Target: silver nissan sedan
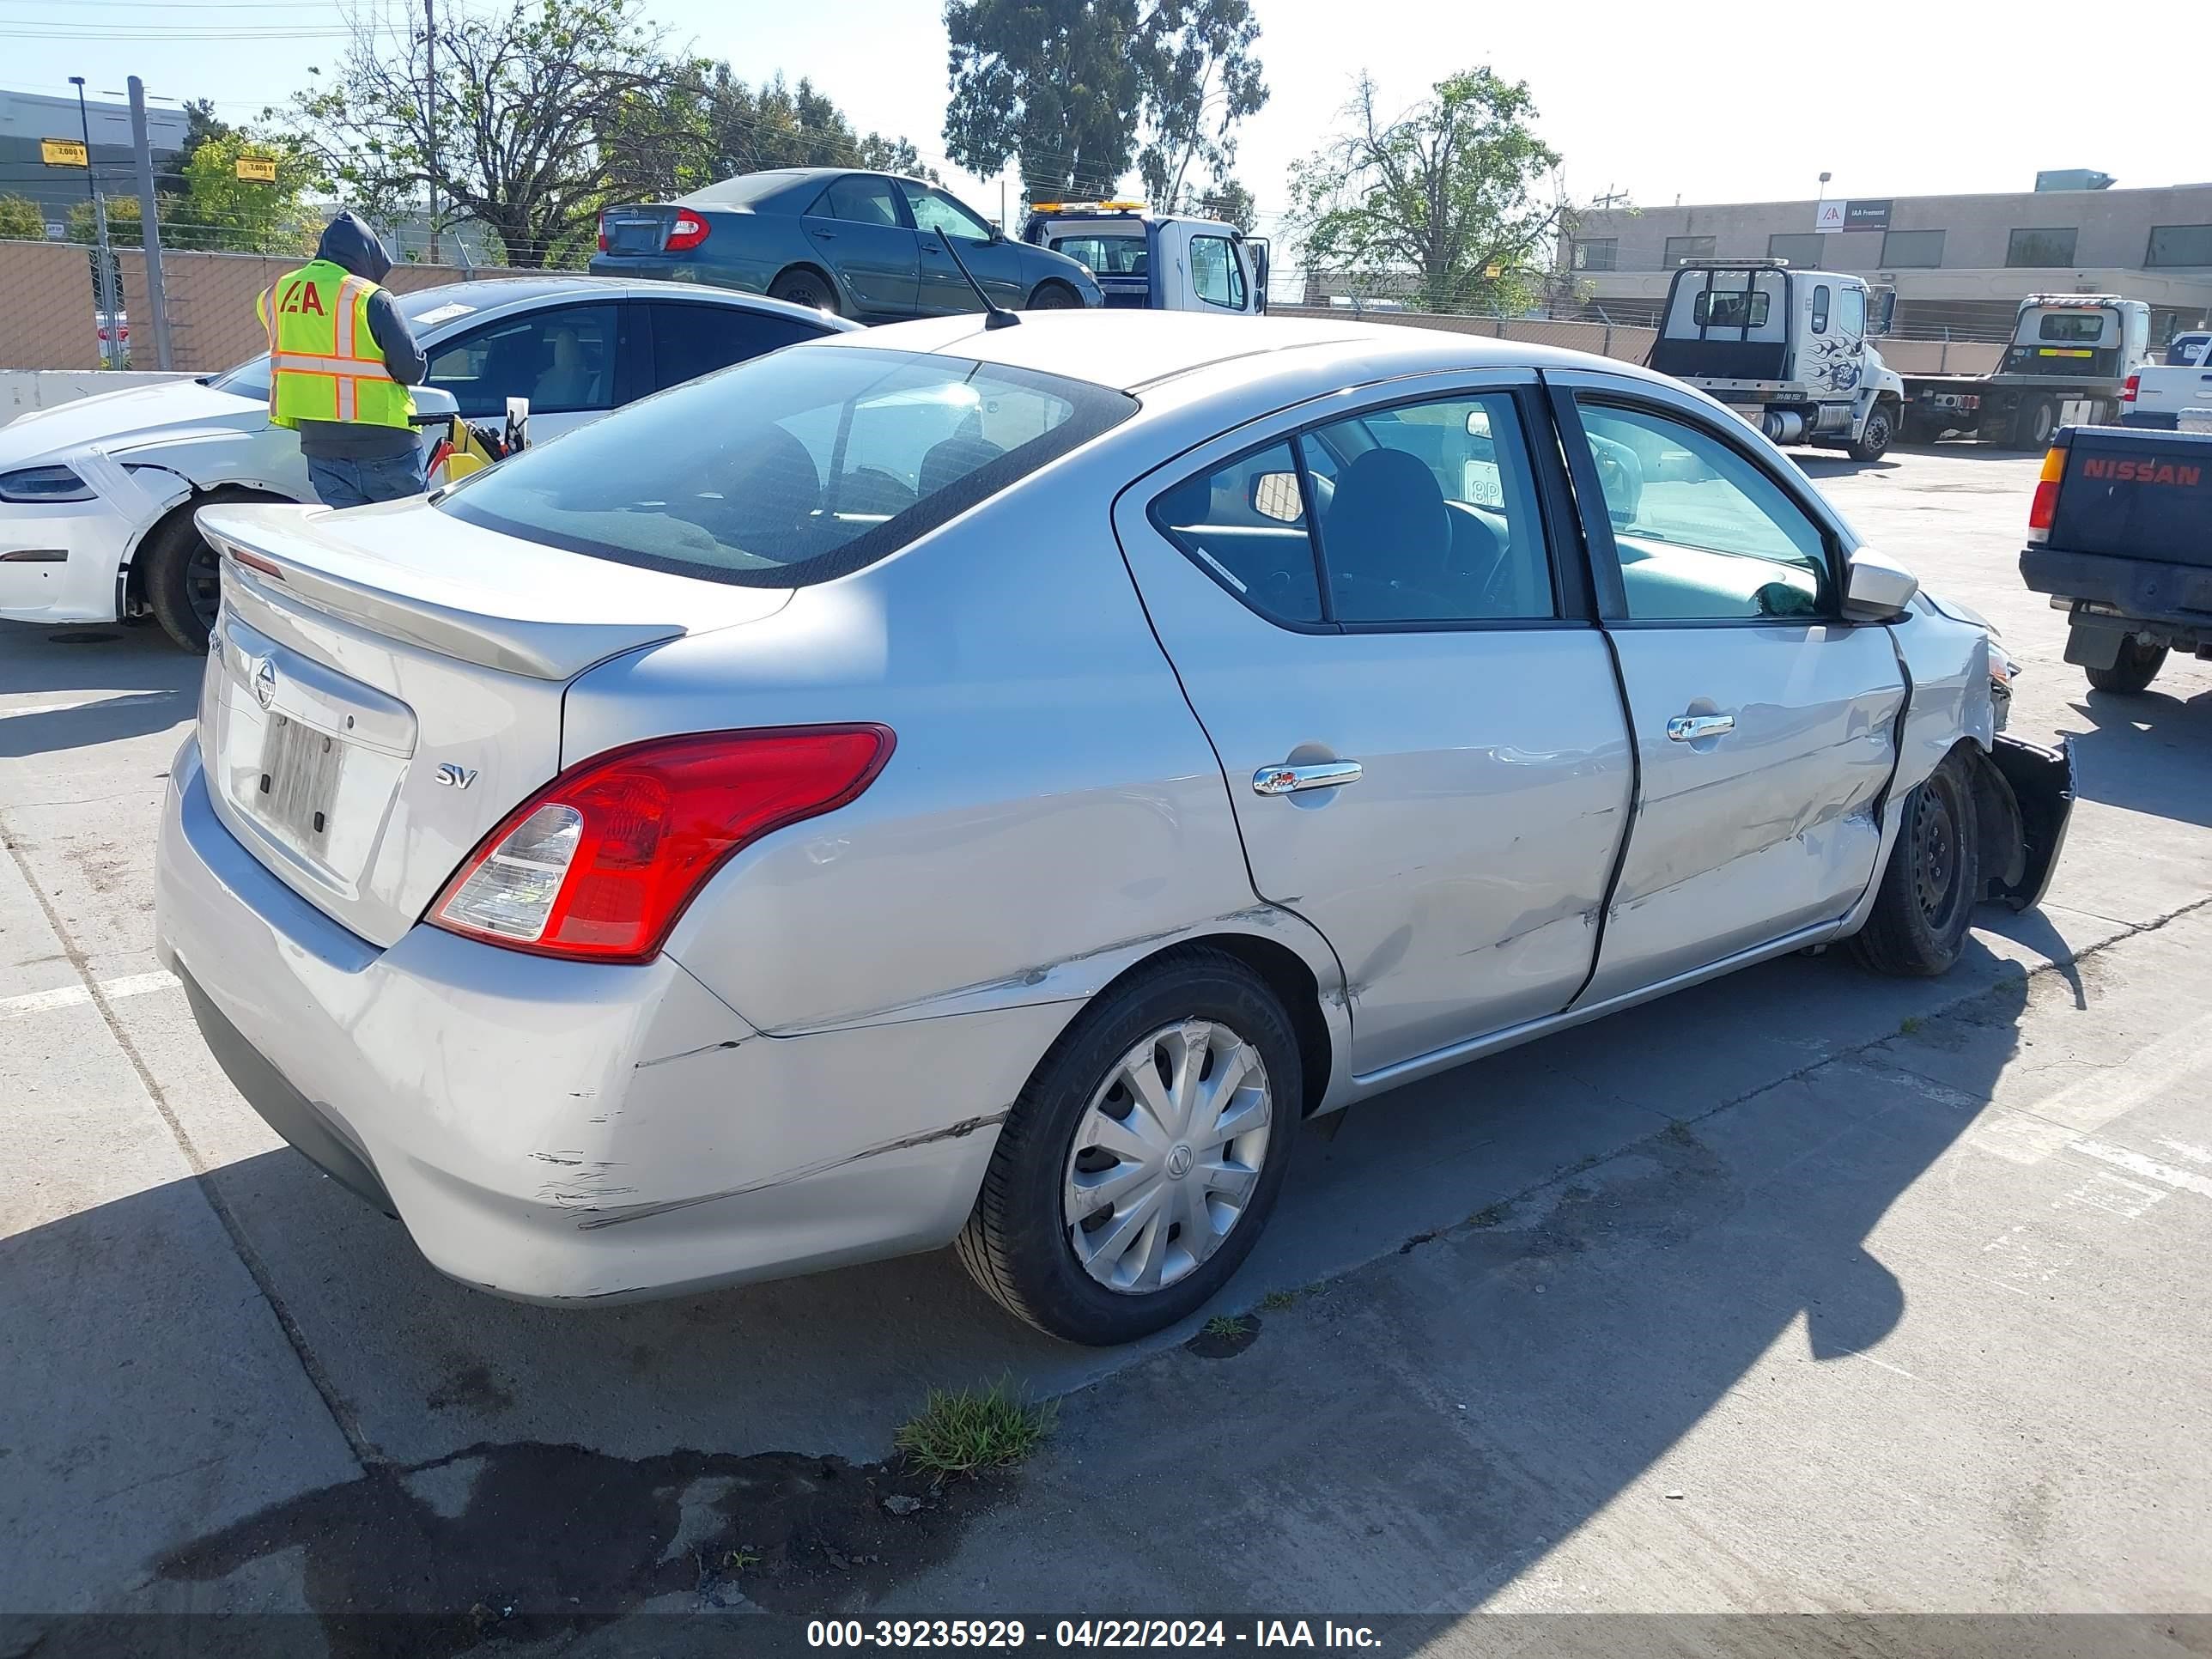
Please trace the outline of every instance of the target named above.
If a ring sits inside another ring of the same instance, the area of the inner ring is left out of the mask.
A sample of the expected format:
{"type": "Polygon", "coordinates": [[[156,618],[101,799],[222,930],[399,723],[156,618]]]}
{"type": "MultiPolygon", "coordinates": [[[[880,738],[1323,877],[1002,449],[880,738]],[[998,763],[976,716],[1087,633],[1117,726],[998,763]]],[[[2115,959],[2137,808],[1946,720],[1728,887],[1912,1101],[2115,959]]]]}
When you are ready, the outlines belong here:
{"type": "Polygon", "coordinates": [[[2070,759],[1993,732],[1987,631],[1943,612],[1855,534],[1784,456],[1717,403],[1622,363],[1463,335],[1328,322],[1069,313],[928,320],[794,346],[640,404],[425,499],[364,508],[210,507],[199,522],[222,556],[222,601],[195,733],[174,763],[159,848],[159,936],[216,1056],[278,1133],[403,1222],[438,1268],[497,1294],[550,1304],[666,1295],[951,1243],[1013,1314],[1079,1342],[1121,1342],[1190,1316],[1235,1273],[1274,1206],[1302,1119],[1768,957],[1844,939],[1875,970],[1933,975],[1958,958],[1978,901],[2038,902],[2071,807],[2070,759]]]}

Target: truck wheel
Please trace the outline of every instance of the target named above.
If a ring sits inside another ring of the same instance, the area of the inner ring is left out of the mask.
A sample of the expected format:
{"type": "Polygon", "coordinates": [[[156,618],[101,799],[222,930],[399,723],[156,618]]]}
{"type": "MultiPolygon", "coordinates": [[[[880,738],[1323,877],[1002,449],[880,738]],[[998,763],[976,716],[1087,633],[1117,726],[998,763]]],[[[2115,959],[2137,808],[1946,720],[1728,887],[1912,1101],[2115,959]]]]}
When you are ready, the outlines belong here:
{"type": "Polygon", "coordinates": [[[2032,398],[2023,402],[2016,411],[2011,447],[2036,451],[2047,449],[2057,424],[2056,405],[2047,398],[2032,398]]]}
{"type": "Polygon", "coordinates": [[[1851,956],[1863,967],[1893,977],[1931,977],[1946,973],[1963,951],[1974,904],[1981,887],[1976,804],[1965,759],[1954,751],[1905,798],[1898,839],[1893,847],[1874,908],[1863,929],[1846,943],[1851,956]]]}
{"type": "Polygon", "coordinates": [[[2160,671],[2168,653],[2168,647],[2152,644],[2132,633],[2124,639],[2115,662],[2109,668],[2085,668],[2084,672],[2093,690],[2117,695],[2134,695],[2144,691],[2160,671]]]}
{"type": "Polygon", "coordinates": [[[1877,401],[1867,416],[1859,438],[1847,444],[1847,452],[1853,459],[1863,463],[1878,462],[1888,451],[1895,433],[1895,406],[1885,401],[1877,401]]]}

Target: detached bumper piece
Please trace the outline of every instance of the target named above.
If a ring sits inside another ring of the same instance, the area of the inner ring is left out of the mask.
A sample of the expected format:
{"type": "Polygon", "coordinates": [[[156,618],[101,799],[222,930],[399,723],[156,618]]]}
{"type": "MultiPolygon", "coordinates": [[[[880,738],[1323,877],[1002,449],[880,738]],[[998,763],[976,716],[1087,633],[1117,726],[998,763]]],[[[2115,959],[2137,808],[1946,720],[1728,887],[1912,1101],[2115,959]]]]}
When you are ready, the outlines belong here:
{"type": "Polygon", "coordinates": [[[1992,866],[2004,869],[2004,875],[1991,881],[1987,897],[2001,899],[2016,911],[2030,909],[2042,902],[2066,838],[2075,797],[2074,763],[2069,742],[2063,738],[2056,749],[2043,747],[2003,733],[1997,734],[1989,760],[2008,789],[2017,811],[2019,859],[1992,866]]]}

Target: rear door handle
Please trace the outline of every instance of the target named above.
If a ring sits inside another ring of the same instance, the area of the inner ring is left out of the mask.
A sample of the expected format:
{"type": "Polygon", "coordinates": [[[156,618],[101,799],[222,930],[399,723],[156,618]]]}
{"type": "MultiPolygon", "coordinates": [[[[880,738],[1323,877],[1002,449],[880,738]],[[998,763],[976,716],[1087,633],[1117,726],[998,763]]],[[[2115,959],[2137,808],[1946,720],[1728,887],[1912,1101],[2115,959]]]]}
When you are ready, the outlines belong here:
{"type": "Polygon", "coordinates": [[[822,240],[835,240],[836,234],[833,231],[818,228],[811,228],[811,234],[817,238],[822,240]]]}
{"type": "Polygon", "coordinates": [[[1681,715],[1671,718],[1666,722],[1666,734],[1671,741],[1686,743],[1722,735],[1732,731],[1736,724],[1733,714],[1714,714],[1711,715],[1681,715]]]}
{"type": "Polygon", "coordinates": [[[1252,788],[1261,795],[1281,795],[1310,789],[1334,787],[1358,781],[1364,773],[1359,762],[1338,762],[1298,764],[1285,763],[1260,768],[1252,776],[1252,788]]]}

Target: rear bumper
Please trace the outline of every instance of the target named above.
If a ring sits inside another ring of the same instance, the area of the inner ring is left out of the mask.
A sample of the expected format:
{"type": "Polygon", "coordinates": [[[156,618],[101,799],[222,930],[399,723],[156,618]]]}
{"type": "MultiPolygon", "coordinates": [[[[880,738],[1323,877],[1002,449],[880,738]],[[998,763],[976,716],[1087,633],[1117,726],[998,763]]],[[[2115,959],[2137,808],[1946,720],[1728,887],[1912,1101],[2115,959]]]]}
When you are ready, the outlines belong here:
{"type": "Polygon", "coordinates": [[[2021,555],[2020,568],[2024,583],[2033,592],[2109,607],[2125,618],[2138,618],[2191,630],[2212,629],[2212,567],[2149,559],[2120,558],[2030,547],[2021,555]]]}
{"type": "Polygon", "coordinates": [[[105,622],[116,617],[117,574],[122,564],[130,528],[112,503],[98,497],[90,501],[40,506],[0,503],[0,618],[37,622],[105,622]]]}
{"type": "Polygon", "coordinates": [[[1048,1044],[1065,1011],[1028,1009],[780,1040],[762,1036],[670,958],[628,968],[564,963],[498,950],[422,927],[380,952],[307,904],[257,862],[215,816],[191,740],[174,763],[157,849],[157,939],[161,959],[180,975],[209,1046],[244,1097],[278,1133],[349,1187],[398,1216],[427,1259],[450,1276],[512,1298],[549,1303],[675,1294],[934,1247],[951,1239],[970,1209],[1013,1085],[1048,1044]]]}

